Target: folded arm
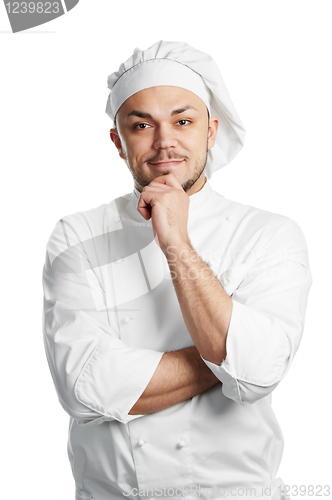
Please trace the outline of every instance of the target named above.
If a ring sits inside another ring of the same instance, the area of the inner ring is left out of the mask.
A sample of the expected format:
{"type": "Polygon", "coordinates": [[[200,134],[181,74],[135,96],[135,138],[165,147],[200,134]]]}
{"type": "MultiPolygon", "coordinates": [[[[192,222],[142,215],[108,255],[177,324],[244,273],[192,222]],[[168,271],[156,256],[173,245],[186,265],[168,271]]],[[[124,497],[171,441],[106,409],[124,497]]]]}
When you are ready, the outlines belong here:
{"type": "Polygon", "coordinates": [[[292,360],[299,346],[303,330],[306,305],[309,291],[312,281],[309,267],[306,243],[302,232],[297,224],[287,218],[285,223],[276,230],[257,259],[243,276],[240,270],[233,269],[234,283],[223,282],[223,276],[215,275],[205,262],[199,257],[193,248],[188,245],[173,247],[167,257],[177,295],[188,330],[203,360],[223,384],[223,394],[241,404],[252,403],[267,395],[274,389],[289,370],[292,360]],[[227,287],[231,297],[225,291],[223,284],[227,287]]]}
{"type": "Polygon", "coordinates": [[[219,380],[207,366],[202,359],[196,347],[194,346],[163,354],[156,370],[149,383],[142,395],[130,411],[130,415],[151,413],[159,411],[191,398],[209,389],[220,382],[219,380]]]}
{"type": "Polygon", "coordinates": [[[50,237],[47,247],[45,265],[43,271],[44,302],[43,319],[44,342],[47,358],[60,403],[68,414],[82,425],[99,424],[106,420],[117,420],[123,424],[143,415],[174,405],[206,390],[219,381],[201,359],[195,347],[165,353],[149,349],[128,347],[119,337],[116,320],[116,312],[108,309],[97,310],[91,292],[91,287],[102,296],[103,288],[96,273],[90,272],[89,280],[85,271],[90,265],[83,244],[78,241],[67,250],[66,243],[78,240],[68,225],[66,235],[59,221],[50,237]]]}

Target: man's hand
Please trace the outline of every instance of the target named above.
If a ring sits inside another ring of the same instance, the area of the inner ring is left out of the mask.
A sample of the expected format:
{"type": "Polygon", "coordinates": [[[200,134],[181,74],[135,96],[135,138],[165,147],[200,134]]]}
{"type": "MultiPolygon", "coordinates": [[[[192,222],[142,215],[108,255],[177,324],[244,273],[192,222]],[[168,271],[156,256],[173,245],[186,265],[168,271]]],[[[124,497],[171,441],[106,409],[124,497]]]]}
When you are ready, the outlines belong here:
{"type": "Polygon", "coordinates": [[[164,253],[169,246],[173,245],[190,244],[190,242],[187,231],[188,215],[190,199],[174,175],[170,173],[155,178],[148,186],[144,187],[138,202],[137,209],[146,220],[152,219],[152,226],[157,235],[157,242],[164,253]]]}

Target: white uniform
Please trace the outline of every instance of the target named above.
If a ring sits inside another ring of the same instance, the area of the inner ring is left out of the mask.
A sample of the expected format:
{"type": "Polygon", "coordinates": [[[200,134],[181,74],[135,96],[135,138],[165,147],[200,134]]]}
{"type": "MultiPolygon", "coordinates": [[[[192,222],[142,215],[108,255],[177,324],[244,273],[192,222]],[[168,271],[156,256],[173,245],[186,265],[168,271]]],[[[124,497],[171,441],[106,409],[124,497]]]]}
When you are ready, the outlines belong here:
{"type": "Polygon", "coordinates": [[[154,239],[151,220],[146,222],[136,209],[140,193],[134,188],[133,192],[94,209],[65,217],[58,222],[48,241],[43,279],[45,295],[44,322],[44,339],[49,364],[60,402],[71,418],[68,451],[76,486],[76,499],[114,500],[183,496],[187,499],[218,500],[228,494],[232,499],[255,498],[286,499],[282,492],[282,481],[276,477],[283,450],[283,437],[271,406],[271,393],[287,372],[300,343],[311,280],[305,239],[298,225],[289,218],[231,201],[214,191],[208,180],[202,189],[190,197],[188,235],[195,250],[211,268],[233,301],[233,310],[227,340],[227,358],[220,366],[204,360],[222,383],[195,397],[164,410],[146,415],[127,415],[146,388],[164,353],[194,345],[183,319],[165,257],[154,239]]]}

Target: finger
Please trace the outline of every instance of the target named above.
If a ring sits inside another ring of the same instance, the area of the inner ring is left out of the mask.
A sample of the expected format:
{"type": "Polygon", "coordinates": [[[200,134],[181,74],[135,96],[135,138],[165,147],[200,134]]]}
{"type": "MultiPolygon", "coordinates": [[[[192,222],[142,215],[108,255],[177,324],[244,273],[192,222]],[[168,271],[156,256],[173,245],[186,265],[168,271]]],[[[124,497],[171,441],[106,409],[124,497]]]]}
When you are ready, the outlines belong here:
{"type": "Polygon", "coordinates": [[[172,186],[167,185],[159,182],[159,183],[152,181],[148,186],[144,187],[142,192],[150,192],[154,191],[159,193],[164,192],[168,192],[173,190],[175,188],[172,186]]]}
{"type": "Polygon", "coordinates": [[[164,175],[155,177],[152,182],[154,182],[167,185],[178,189],[183,189],[181,185],[177,179],[176,178],[174,174],[170,173],[164,175]]]}
{"type": "Polygon", "coordinates": [[[149,208],[141,207],[137,206],[137,209],[139,213],[143,216],[145,220],[149,220],[151,217],[151,207],[149,208]]]}
{"type": "Polygon", "coordinates": [[[142,192],[138,201],[137,208],[138,212],[148,221],[151,217],[151,213],[152,209],[151,204],[153,196],[153,193],[151,192],[142,191],[142,192]]]}

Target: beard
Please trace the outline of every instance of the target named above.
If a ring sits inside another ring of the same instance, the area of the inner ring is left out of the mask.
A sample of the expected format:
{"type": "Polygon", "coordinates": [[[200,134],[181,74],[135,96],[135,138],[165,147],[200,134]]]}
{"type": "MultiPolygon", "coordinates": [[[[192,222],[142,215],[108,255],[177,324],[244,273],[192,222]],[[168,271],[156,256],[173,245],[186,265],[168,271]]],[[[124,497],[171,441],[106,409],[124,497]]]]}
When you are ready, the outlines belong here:
{"type": "MultiPolygon", "coordinates": [[[[206,166],[207,161],[208,157],[208,148],[206,148],[205,154],[201,157],[196,160],[194,168],[189,177],[182,182],[181,183],[182,189],[186,192],[195,184],[202,174],[206,166]]],[[[139,166],[135,166],[130,164],[128,160],[127,155],[125,153],[126,163],[128,168],[137,184],[143,189],[143,187],[147,186],[153,181],[154,177],[150,176],[145,176],[142,172],[139,166]]],[[[159,152],[158,155],[152,158],[143,161],[143,163],[151,162],[156,163],[159,161],[162,161],[176,159],[183,159],[188,160],[189,158],[185,156],[177,155],[167,155],[167,157],[161,157],[159,152]]],[[[160,175],[165,175],[171,172],[171,170],[164,172],[160,175]]]]}

